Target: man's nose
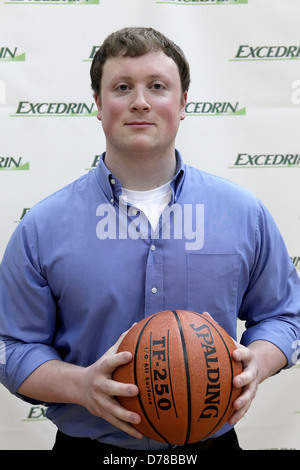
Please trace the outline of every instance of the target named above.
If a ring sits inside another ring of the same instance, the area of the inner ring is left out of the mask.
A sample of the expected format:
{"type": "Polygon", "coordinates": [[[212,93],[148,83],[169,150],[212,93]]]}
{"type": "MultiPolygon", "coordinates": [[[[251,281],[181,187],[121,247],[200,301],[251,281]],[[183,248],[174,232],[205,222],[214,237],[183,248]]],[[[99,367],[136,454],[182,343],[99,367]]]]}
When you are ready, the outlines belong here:
{"type": "Polygon", "coordinates": [[[130,108],[133,111],[147,111],[151,109],[151,105],[150,104],[145,90],[141,89],[137,89],[134,93],[130,108]]]}

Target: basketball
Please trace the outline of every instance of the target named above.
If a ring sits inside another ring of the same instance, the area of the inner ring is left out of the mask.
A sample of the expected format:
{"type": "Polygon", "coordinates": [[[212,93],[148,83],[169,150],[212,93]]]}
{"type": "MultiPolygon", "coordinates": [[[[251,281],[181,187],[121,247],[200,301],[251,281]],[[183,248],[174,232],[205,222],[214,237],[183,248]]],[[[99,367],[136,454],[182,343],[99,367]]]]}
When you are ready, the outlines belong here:
{"type": "Polygon", "coordinates": [[[144,319],[130,329],[119,346],[118,351],[129,351],[134,355],[131,362],[116,369],[113,375],[114,380],[125,383],[135,383],[139,389],[139,394],[135,397],[116,397],[125,408],[140,414],[142,419],[140,424],[134,427],[149,438],[165,443],[181,445],[196,442],[212,435],[226,423],[233,412],[232,403],[240,393],[240,389],[236,389],[232,382],[234,377],[242,371],[242,365],[232,359],[232,352],[236,347],[232,339],[219,324],[207,315],[183,310],[159,312],[144,319]]]}

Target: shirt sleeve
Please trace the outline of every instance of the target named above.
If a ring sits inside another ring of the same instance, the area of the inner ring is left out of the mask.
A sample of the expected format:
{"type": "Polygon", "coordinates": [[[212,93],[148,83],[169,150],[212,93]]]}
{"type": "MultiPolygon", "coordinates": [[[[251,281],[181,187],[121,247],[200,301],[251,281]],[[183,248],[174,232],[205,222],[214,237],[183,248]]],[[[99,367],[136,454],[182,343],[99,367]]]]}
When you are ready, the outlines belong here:
{"type": "Polygon", "coordinates": [[[287,251],[284,241],[271,215],[264,206],[260,204],[260,209],[257,216],[256,237],[256,247],[254,263],[250,275],[248,288],[245,294],[239,314],[240,319],[245,320],[246,329],[241,338],[241,343],[246,346],[256,340],[266,340],[276,345],[286,355],[288,368],[294,365],[293,357],[297,343],[300,337],[300,279],[287,251]]]}
{"type": "Polygon", "coordinates": [[[0,381],[11,393],[15,394],[18,388],[33,371],[43,363],[60,357],[56,350],[51,346],[55,332],[56,324],[56,304],[39,263],[38,248],[39,242],[32,217],[28,213],[12,235],[5,252],[0,268],[0,381]]]}

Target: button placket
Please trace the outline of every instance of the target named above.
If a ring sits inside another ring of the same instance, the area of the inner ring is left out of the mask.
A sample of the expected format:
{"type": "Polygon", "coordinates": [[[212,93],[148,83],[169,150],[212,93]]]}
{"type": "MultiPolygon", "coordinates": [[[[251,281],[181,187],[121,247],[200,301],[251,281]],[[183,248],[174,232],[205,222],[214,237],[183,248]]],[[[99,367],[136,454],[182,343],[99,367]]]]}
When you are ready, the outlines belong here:
{"type": "Polygon", "coordinates": [[[161,240],[155,240],[155,244],[153,240],[150,240],[146,272],[145,297],[145,315],[161,311],[163,308],[163,273],[162,250],[160,244],[161,240]]]}

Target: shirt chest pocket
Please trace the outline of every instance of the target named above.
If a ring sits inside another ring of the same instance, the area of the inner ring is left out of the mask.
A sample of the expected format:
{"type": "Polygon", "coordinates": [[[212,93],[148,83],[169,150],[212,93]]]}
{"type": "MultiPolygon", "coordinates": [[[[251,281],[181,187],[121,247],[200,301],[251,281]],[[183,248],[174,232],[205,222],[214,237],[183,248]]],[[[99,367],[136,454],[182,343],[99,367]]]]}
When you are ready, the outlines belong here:
{"type": "Polygon", "coordinates": [[[209,254],[187,253],[187,275],[188,309],[200,312],[206,311],[212,315],[216,320],[221,315],[232,313],[236,314],[237,306],[237,293],[240,269],[241,262],[241,258],[239,254],[209,254]]]}

